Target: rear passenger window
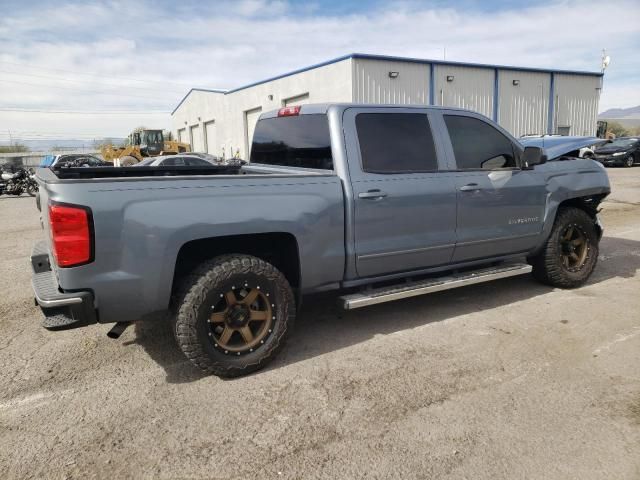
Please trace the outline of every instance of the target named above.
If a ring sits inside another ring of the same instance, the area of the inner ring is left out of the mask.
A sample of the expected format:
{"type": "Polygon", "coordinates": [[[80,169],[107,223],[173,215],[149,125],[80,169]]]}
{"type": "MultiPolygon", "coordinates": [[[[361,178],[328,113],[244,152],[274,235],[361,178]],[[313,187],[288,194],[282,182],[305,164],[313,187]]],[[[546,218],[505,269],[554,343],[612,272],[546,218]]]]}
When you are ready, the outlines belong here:
{"type": "Polygon", "coordinates": [[[432,135],[427,115],[418,113],[361,113],[356,116],[356,125],[362,161],[362,167],[365,172],[385,174],[434,171],[438,169],[437,159],[432,135]]]}
{"type": "Polygon", "coordinates": [[[161,166],[184,166],[185,164],[184,159],[182,158],[171,158],[166,160],[161,163],[161,166]]]}
{"type": "Polygon", "coordinates": [[[196,158],[189,157],[191,158],[186,158],[185,161],[187,166],[209,166],[212,164],[202,159],[196,158]]]}
{"type": "Polygon", "coordinates": [[[488,169],[513,168],[517,166],[512,143],[506,136],[486,122],[471,117],[450,115],[445,115],[444,119],[449,133],[458,169],[488,169]]]}

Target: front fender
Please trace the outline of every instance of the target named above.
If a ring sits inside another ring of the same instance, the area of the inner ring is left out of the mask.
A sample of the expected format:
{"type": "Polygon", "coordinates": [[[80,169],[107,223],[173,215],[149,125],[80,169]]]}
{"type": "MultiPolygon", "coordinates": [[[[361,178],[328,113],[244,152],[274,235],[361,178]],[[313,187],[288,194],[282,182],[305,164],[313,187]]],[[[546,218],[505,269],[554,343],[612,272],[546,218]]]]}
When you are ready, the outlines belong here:
{"type": "MultiPolygon", "coordinates": [[[[546,175],[547,197],[545,212],[545,218],[540,242],[536,248],[536,252],[543,247],[552,230],[559,207],[571,205],[582,208],[592,215],[595,222],[598,205],[611,191],[609,179],[605,169],[600,163],[593,160],[581,159],[558,161],[550,162],[539,167],[540,171],[546,175]]],[[[602,227],[600,224],[599,229],[600,237],[602,234],[602,227]]]]}

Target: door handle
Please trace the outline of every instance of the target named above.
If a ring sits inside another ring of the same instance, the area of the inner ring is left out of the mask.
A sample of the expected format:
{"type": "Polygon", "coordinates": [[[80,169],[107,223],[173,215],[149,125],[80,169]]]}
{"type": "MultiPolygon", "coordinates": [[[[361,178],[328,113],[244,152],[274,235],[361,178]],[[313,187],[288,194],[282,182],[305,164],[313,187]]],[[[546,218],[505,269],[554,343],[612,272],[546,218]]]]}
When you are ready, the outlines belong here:
{"type": "Polygon", "coordinates": [[[382,191],[378,189],[373,189],[375,190],[370,190],[366,192],[358,193],[358,197],[362,199],[381,199],[387,196],[387,193],[382,191]]]}
{"type": "Polygon", "coordinates": [[[476,191],[481,189],[479,185],[476,183],[470,183],[459,188],[460,191],[468,192],[472,191],[476,191]]]}

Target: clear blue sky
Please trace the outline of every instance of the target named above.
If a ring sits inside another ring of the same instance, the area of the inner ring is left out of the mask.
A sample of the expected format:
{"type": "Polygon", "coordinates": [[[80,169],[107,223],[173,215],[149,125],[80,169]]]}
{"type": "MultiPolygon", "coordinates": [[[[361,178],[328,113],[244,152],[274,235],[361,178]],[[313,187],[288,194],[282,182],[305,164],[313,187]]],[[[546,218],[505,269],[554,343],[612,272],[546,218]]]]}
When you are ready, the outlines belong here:
{"type": "Polygon", "coordinates": [[[445,50],[447,60],[598,71],[603,47],[613,58],[605,78],[600,110],[640,105],[640,4],[639,0],[506,2],[501,0],[473,1],[379,1],[331,0],[304,2],[279,0],[199,1],[134,1],[82,2],[52,1],[32,2],[5,0],[0,25],[0,142],[8,135],[1,130],[9,125],[18,132],[47,134],[122,135],[138,124],[169,126],[169,116],[161,112],[170,111],[190,87],[231,88],[352,52],[371,53],[441,59],[445,50]],[[48,110],[41,115],[10,111],[21,109],[48,110]],[[50,113],[54,111],[91,111],[87,115],[50,113]],[[105,115],[100,111],[130,111],[125,115],[105,115]]]}

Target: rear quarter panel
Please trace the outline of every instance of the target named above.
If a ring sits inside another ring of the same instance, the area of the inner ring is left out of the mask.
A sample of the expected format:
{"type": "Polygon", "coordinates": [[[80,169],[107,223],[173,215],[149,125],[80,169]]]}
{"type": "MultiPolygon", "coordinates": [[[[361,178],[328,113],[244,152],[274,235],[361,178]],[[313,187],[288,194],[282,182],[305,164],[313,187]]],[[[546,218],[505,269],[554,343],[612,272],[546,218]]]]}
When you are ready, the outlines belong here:
{"type": "Polygon", "coordinates": [[[150,313],[167,309],[169,304],[176,258],[181,247],[191,240],[229,235],[283,232],[292,234],[297,240],[301,265],[301,290],[307,291],[341,280],[344,272],[344,213],[342,187],[338,177],[330,175],[290,176],[248,175],[223,177],[170,178],[79,181],[47,183],[43,199],[89,206],[93,211],[95,234],[95,261],[89,265],[57,270],[60,287],[66,290],[90,288],[94,291],[101,322],[133,320],[150,313]]]}

